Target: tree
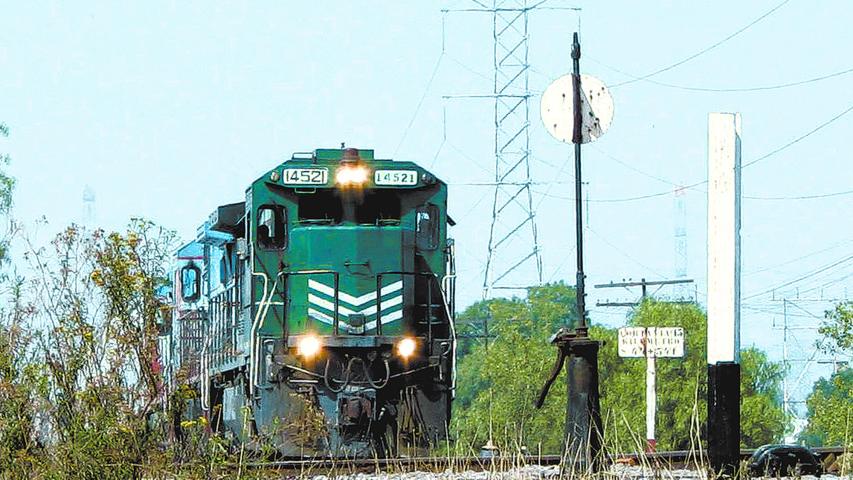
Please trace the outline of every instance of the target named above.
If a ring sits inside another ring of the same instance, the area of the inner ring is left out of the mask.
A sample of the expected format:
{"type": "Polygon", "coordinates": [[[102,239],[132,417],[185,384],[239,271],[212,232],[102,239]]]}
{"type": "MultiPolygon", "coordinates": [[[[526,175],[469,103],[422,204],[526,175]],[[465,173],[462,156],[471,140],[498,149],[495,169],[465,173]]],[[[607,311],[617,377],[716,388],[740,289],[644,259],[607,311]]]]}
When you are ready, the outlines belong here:
{"type": "Polygon", "coordinates": [[[817,343],[818,348],[829,354],[849,354],[853,353],[853,302],[842,302],[836,305],[834,309],[826,312],[825,319],[819,328],[819,333],[821,336],[817,343]]]}
{"type": "Polygon", "coordinates": [[[851,445],[853,441],[853,369],[848,367],[840,370],[831,375],[829,379],[821,378],[815,384],[812,392],[808,397],[806,401],[808,411],[807,415],[808,421],[807,425],[800,435],[800,440],[810,445],[817,446],[851,445]]]}
{"type": "Polygon", "coordinates": [[[458,433],[461,447],[477,449],[490,439],[506,448],[515,449],[523,445],[532,449],[541,447],[544,452],[559,452],[563,437],[566,390],[556,385],[565,385],[565,373],[558,379],[545,407],[540,411],[534,410],[534,401],[556,357],[556,349],[548,344],[548,338],[561,326],[574,326],[576,319],[574,289],[560,283],[530,289],[527,299],[495,299],[474,304],[459,316],[461,324],[480,325],[483,318],[489,318],[489,345],[482,341],[473,346],[459,362],[457,397],[454,406],[454,430],[458,433]]]}
{"type": "Polygon", "coordinates": [[[741,445],[747,448],[752,448],[765,444],[779,441],[785,432],[789,430],[789,419],[782,406],[782,397],[781,386],[785,373],[782,363],[769,361],[766,353],[755,348],[749,348],[741,351],[740,363],[741,367],[741,445]]]}
{"type": "MultiPolygon", "coordinates": [[[[853,441],[853,369],[845,367],[833,373],[828,379],[822,378],[817,381],[806,401],[807,407],[807,425],[800,435],[801,440],[811,445],[850,445],[853,441]]],[[[825,319],[819,329],[821,336],[816,345],[822,352],[836,356],[850,355],[853,351],[853,302],[841,302],[832,309],[826,312],[825,319]]]]}
{"type": "MultiPolygon", "coordinates": [[[[6,215],[10,211],[12,204],[13,192],[15,184],[15,180],[5,172],[5,167],[9,165],[10,161],[10,157],[7,153],[0,152],[0,214],[6,215]]],[[[4,263],[7,259],[8,255],[8,238],[0,239],[0,264],[4,263]]],[[[8,137],[9,133],[9,127],[4,123],[0,121],[0,137],[8,137]]]]}
{"type": "MultiPolygon", "coordinates": [[[[541,445],[543,452],[558,453],[562,444],[566,399],[565,372],[557,379],[542,410],[532,410],[532,403],[556,358],[556,349],[548,344],[549,337],[561,326],[574,326],[576,321],[574,289],[562,283],[530,289],[527,299],[496,299],[475,304],[460,315],[460,322],[471,321],[473,316],[490,315],[490,333],[495,333],[487,352],[483,343],[475,345],[459,364],[459,389],[455,406],[455,426],[461,439],[477,447],[486,441],[491,426],[492,438],[503,445],[526,444],[530,449],[541,445]]],[[[657,440],[660,449],[689,449],[697,439],[704,438],[706,414],[706,315],[697,305],[677,304],[647,300],[627,319],[630,326],[681,326],[686,332],[685,359],[660,359],[657,364],[657,440]]],[[[611,451],[631,451],[643,448],[645,435],[645,360],[617,357],[617,330],[594,325],[590,332],[592,338],[603,341],[599,356],[601,403],[606,446],[611,451]]],[[[742,443],[749,447],[776,441],[783,435],[787,422],[781,404],[782,368],[757,349],[749,348],[741,351],[742,379],[742,443]]]]}
{"type": "Polygon", "coordinates": [[[13,310],[27,317],[2,324],[11,332],[20,332],[27,323],[40,327],[15,335],[16,343],[0,343],[0,459],[13,459],[9,466],[0,461],[0,477],[10,472],[41,471],[51,478],[99,477],[104,478],[126,478],[137,475],[139,468],[157,453],[158,440],[149,429],[149,415],[159,406],[161,380],[156,362],[157,320],[165,306],[155,293],[166,280],[166,266],[174,245],[174,233],[142,220],[133,220],[124,233],[87,232],[72,226],[59,233],[48,247],[35,247],[28,241],[25,255],[33,275],[21,284],[22,307],[13,310]],[[50,448],[37,449],[31,444],[33,414],[38,415],[40,437],[50,448]],[[22,345],[27,338],[33,338],[32,349],[22,345]]]}
{"type": "MultiPolygon", "coordinates": [[[[685,357],[681,359],[662,359],[657,362],[657,385],[658,397],[656,435],[659,448],[667,450],[689,450],[699,438],[705,438],[707,411],[707,316],[697,305],[668,303],[648,299],[641,304],[628,321],[629,326],[683,327],[685,331],[685,357]]],[[[765,353],[753,347],[741,350],[741,445],[746,448],[779,441],[784,434],[788,424],[781,402],[781,380],[784,372],[781,364],[769,361],[765,353]]],[[[630,434],[644,434],[644,360],[618,358],[614,348],[604,350],[603,360],[612,364],[606,366],[610,384],[602,397],[602,411],[611,416],[618,438],[630,438],[630,434]]],[[[626,448],[623,442],[619,447],[626,448]]]]}

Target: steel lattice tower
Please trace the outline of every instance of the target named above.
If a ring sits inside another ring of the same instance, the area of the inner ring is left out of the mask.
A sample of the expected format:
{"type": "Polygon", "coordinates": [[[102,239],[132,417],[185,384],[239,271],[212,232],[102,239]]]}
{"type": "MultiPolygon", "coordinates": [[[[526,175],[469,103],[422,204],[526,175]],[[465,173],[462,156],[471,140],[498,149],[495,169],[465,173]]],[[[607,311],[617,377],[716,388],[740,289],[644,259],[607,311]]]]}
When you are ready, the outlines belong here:
{"type": "MultiPolygon", "coordinates": [[[[542,283],[542,266],[531,187],[530,156],[530,103],[528,49],[528,14],[534,7],[528,6],[527,0],[494,0],[490,9],[493,18],[494,116],[494,128],[495,186],[484,281],[484,298],[490,296],[493,289],[520,289],[534,283],[542,283]],[[512,282],[507,281],[511,273],[516,274],[512,282]]],[[[483,7],[483,3],[475,0],[478,6],[483,7]]]]}

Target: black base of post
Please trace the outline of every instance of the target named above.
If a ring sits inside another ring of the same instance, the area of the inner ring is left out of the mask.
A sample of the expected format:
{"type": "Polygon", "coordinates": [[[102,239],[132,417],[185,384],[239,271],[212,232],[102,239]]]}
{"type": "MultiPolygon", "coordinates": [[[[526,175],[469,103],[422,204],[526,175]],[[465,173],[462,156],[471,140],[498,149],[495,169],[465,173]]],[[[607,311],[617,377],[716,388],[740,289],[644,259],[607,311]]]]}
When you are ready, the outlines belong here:
{"type": "Polygon", "coordinates": [[[567,383],[568,393],[565,446],[563,468],[579,472],[598,472],[602,465],[602,447],[603,435],[599,395],[598,354],[600,343],[587,337],[569,339],[568,346],[567,383]]]}
{"type": "Polygon", "coordinates": [[[708,400],[707,445],[710,467],[715,476],[734,476],[738,471],[740,459],[740,364],[733,362],[720,362],[708,365],[708,400]]]}

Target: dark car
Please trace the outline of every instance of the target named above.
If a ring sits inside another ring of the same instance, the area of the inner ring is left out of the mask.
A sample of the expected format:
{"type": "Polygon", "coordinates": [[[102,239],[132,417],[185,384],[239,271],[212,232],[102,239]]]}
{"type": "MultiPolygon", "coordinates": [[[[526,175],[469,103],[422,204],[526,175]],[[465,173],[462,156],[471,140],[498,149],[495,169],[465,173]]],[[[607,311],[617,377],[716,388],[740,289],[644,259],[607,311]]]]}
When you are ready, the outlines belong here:
{"type": "Polygon", "coordinates": [[[824,471],[816,455],[806,447],[797,445],[765,445],[758,448],[750,458],[747,464],[748,471],[751,476],[788,476],[811,475],[820,476],[824,471]]]}

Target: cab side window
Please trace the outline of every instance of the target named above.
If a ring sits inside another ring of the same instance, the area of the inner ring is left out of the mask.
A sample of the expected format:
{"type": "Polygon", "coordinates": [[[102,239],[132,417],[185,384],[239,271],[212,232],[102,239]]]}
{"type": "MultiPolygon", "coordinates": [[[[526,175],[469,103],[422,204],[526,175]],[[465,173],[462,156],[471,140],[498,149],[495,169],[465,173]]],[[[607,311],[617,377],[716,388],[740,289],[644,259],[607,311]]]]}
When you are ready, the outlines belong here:
{"type": "Polygon", "coordinates": [[[232,275],[230,270],[230,264],[227,250],[223,255],[220,260],[219,269],[219,280],[222,285],[226,285],[230,280],[232,275]]]}
{"type": "Polygon", "coordinates": [[[263,205],[258,208],[257,217],[257,224],[256,238],[259,247],[266,249],[283,249],[286,245],[286,214],[283,206],[277,205],[263,205]]]}
{"type": "Polygon", "coordinates": [[[183,301],[188,302],[196,302],[200,297],[201,272],[197,266],[190,264],[182,268],[180,272],[181,280],[181,296],[183,301]]]}
{"type": "Polygon", "coordinates": [[[419,207],[416,212],[416,240],[417,248],[423,250],[433,250],[437,248],[439,241],[439,217],[438,208],[434,205],[429,204],[419,207]]]}

